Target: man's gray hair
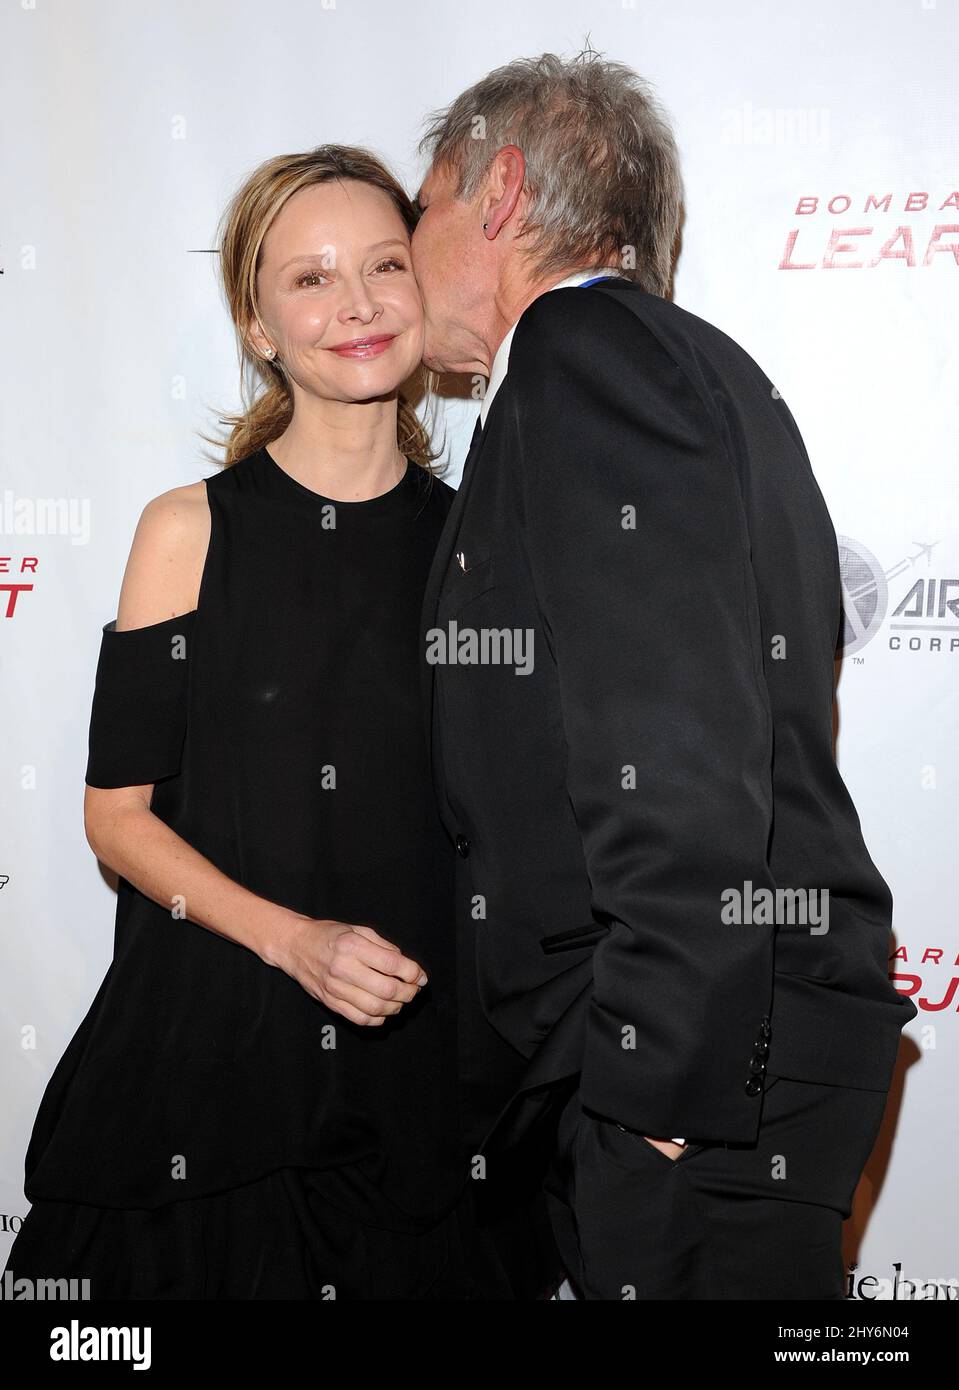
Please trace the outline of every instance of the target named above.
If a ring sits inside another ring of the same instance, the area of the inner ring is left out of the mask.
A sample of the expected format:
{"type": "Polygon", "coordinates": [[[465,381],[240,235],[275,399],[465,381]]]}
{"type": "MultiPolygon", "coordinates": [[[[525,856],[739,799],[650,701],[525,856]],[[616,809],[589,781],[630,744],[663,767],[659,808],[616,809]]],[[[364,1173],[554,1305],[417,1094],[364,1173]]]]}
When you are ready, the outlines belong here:
{"type": "Polygon", "coordinates": [[[493,71],[441,110],[431,113],[419,149],[437,166],[446,166],[456,178],[456,198],[474,197],[497,150],[514,143],[525,153],[528,206],[524,232],[531,269],[537,276],[616,261],[617,267],[646,290],[664,297],[669,294],[682,199],[682,185],[677,147],[669,122],[648,84],[626,65],[587,51],[567,61],[549,52],[533,59],[519,59],[493,71]]]}

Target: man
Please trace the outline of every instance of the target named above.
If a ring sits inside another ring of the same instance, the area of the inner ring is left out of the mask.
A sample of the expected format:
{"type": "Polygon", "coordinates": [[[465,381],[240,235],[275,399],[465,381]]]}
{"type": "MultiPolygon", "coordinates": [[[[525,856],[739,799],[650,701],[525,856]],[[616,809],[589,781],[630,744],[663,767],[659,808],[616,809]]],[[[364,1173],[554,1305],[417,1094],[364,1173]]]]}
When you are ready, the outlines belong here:
{"type": "Polygon", "coordinates": [[[464,1086],[492,1179],[560,1114],[546,1188],[557,1245],[578,1296],[588,1298],[842,1298],[841,1225],[881,1121],[902,1027],[917,1011],[887,979],[892,895],[870,858],[831,750],[834,657],[842,619],[836,536],[793,417],[771,382],[736,342],[667,299],[682,194],[675,141],[649,90],[627,67],[588,55],[567,63],[551,54],[499,68],[434,117],[423,143],[431,159],[412,251],[426,306],[428,365],[490,378],[463,478],[438,549],[424,607],[425,690],[441,814],[461,858],[464,950],[464,1086]],[[497,1041],[483,1035],[477,999],[497,1041]]]}

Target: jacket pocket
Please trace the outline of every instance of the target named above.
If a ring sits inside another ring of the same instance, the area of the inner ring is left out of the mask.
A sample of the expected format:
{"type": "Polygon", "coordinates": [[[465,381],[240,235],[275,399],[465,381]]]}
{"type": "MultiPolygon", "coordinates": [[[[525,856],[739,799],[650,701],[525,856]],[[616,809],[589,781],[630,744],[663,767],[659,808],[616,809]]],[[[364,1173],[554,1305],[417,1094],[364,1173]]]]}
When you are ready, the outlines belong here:
{"type": "Polygon", "coordinates": [[[564,951],[579,949],[593,945],[607,934],[610,928],[602,924],[591,923],[587,926],[574,928],[564,932],[540,938],[540,944],[543,952],[549,954],[564,951]]]}
{"type": "Polygon", "coordinates": [[[495,586],[492,558],[487,556],[470,563],[468,570],[462,571],[454,555],[438,601],[437,612],[446,615],[453,615],[469,602],[495,586]]]}

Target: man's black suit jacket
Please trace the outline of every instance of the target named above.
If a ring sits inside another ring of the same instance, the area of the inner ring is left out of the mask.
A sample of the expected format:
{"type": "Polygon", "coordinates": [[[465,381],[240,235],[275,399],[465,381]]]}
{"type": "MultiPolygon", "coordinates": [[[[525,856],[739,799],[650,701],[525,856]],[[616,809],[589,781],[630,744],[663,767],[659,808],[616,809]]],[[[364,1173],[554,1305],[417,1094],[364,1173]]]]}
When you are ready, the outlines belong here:
{"type": "Polygon", "coordinates": [[[607,278],[589,287],[552,290],[533,301],[515,327],[507,375],[473,445],[436,554],[423,609],[425,699],[440,813],[461,857],[463,977],[461,1064],[477,1139],[518,1120],[516,1105],[578,1072],[582,1104],[645,1135],[750,1143],[757,1139],[763,1073],[883,1091],[890,1083],[902,1027],[917,1011],[888,981],[892,896],[864,846],[859,818],[832,756],[834,661],[842,620],[836,535],[793,416],[771,382],[743,349],[710,323],[624,280],[607,278]],[[828,891],[828,932],[802,925],[723,922],[724,903],[776,888],[828,891]],[[472,631],[477,643],[517,632],[511,663],[455,661],[472,631]],[[523,673],[524,642],[532,644],[532,669],[523,673]]]}

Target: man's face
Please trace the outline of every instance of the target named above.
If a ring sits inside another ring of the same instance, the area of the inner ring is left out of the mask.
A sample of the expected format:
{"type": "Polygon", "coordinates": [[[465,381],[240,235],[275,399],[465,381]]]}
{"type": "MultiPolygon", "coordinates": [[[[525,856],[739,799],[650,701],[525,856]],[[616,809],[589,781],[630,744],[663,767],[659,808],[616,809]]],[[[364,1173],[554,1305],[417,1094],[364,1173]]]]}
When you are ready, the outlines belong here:
{"type": "Polygon", "coordinates": [[[411,245],[413,265],[424,305],[425,319],[424,361],[435,371],[468,371],[488,366],[481,333],[487,319],[482,307],[492,294],[492,285],[485,282],[491,268],[482,232],[481,189],[473,202],[454,199],[455,178],[445,167],[433,165],[422,183],[416,200],[424,211],[414,232],[411,245]]]}

